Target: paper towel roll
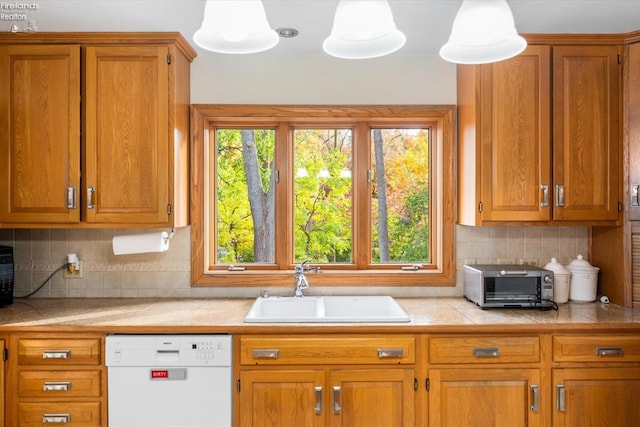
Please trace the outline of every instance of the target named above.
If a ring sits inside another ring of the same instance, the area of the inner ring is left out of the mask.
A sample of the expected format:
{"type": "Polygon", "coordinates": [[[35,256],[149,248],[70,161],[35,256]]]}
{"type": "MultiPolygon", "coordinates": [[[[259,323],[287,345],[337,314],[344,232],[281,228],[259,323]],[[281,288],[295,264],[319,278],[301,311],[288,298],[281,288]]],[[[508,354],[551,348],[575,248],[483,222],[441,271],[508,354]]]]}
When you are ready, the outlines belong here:
{"type": "Polygon", "coordinates": [[[169,246],[169,236],[167,232],[155,232],[157,233],[152,233],[133,235],[128,235],[114,236],[112,242],[114,255],[118,255],[143,253],[152,252],[163,252],[168,250],[169,246]]]}

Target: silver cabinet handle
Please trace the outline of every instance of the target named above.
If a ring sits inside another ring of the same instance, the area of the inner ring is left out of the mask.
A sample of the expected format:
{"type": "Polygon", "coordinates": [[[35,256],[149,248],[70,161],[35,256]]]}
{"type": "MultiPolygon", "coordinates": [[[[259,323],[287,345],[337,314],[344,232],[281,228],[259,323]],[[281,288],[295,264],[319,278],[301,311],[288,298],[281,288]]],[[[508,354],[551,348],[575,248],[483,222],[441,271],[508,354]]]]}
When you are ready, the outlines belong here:
{"type": "Polygon", "coordinates": [[[377,349],[377,354],[378,358],[402,358],[404,354],[404,352],[402,348],[381,348],[377,349]]]}
{"type": "Polygon", "coordinates": [[[254,349],[253,352],[253,358],[279,359],[279,349],[254,349]]]}
{"type": "Polygon", "coordinates": [[[71,186],[67,188],[67,208],[70,209],[75,209],[76,207],[76,188],[75,186],[71,186]]]}
{"type": "Polygon", "coordinates": [[[549,205],[549,186],[545,184],[539,186],[542,191],[542,201],[540,205],[542,207],[548,207],[549,205]]]}
{"type": "Polygon", "coordinates": [[[536,413],[539,412],[539,389],[538,385],[530,385],[530,390],[533,396],[533,403],[530,407],[531,411],[536,413]]]}
{"type": "Polygon", "coordinates": [[[322,412],[323,400],[322,396],[323,388],[319,386],[315,386],[317,387],[314,387],[316,399],[316,405],[314,410],[315,414],[321,414],[322,412]]]}
{"type": "Polygon", "coordinates": [[[70,423],[71,421],[71,415],[69,414],[44,414],[43,417],[42,422],[45,423],[70,423]]]}
{"type": "Polygon", "coordinates": [[[42,355],[43,359],[70,359],[71,357],[71,350],[44,350],[42,355]]]}
{"type": "Polygon", "coordinates": [[[597,347],[595,352],[597,356],[605,357],[608,356],[622,356],[623,352],[622,348],[618,347],[597,347]]]}
{"type": "Polygon", "coordinates": [[[636,207],[640,206],[640,184],[631,184],[631,192],[630,190],[631,198],[631,206],[636,207]]]}
{"type": "Polygon", "coordinates": [[[333,413],[336,414],[341,414],[340,397],[341,387],[339,386],[333,386],[332,391],[333,389],[333,413]]]}
{"type": "Polygon", "coordinates": [[[87,187],[87,209],[95,209],[96,207],[95,203],[94,198],[96,191],[96,187],[87,187]]]}
{"type": "Polygon", "coordinates": [[[564,185],[556,185],[556,206],[559,207],[564,207],[565,201],[565,192],[564,185]]]}
{"type": "Polygon", "coordinates": [[[71,382],[44,382],[43,385],[43,391],[67,391],[71,390],[71,382]]]}
{"type": "Polygon", "coordinates": [[[556,387],[556,410],[559,412],[565,412],[565,386],[561,384],[557,384],[556,387]]]}
{"type": "Polygon", "coordinates": [[[499,357],[500,353],[500,352],[499,348],[495,348],[491,347],[493,348],[474,348],[473,351],[473,356],[476,357],[499,357]]]}

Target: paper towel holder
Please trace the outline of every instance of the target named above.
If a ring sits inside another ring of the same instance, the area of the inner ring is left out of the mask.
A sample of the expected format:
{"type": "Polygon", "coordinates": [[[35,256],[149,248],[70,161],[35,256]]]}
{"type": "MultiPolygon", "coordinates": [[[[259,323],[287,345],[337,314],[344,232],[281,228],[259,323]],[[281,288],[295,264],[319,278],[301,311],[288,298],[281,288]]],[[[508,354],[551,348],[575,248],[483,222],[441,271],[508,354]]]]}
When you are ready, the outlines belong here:
{"type": "Polygon", "coordinates": [[[155,252],[163,252],[169,250],[169,241],[175,234],[175,227],[172,227],[171,232],[164,231],[160,232],[117,236],[113,236],[113,249],[114,255],[125,255],[155,252]]]}
{"type": "Polygon", "coordinates": [[[163,243],[166,245],[168,245],[169,241],[174,237],[176,229],[174,228],[176,227],[172,227],[170,233],[168,233],[168,236],[164,237],[163,238],[163,243]]]}
{"type": "Polygon", "coordinates": [[[168,237],[164,239],[164,243],[167,244],[171,238],[173,238],[175,234],[176,229],[174,228],[176,227],[172,227],[171,231],[168,236],[168,237]]]}

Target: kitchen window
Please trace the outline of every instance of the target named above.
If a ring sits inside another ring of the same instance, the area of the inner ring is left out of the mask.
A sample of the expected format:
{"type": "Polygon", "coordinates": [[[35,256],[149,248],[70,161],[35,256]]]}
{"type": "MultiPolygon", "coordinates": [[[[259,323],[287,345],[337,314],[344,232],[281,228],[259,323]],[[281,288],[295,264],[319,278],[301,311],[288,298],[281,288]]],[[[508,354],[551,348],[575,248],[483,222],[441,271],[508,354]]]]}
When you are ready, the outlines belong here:
{"type": "Polygon", "coordinates": [[[294,265],[306,261],[318,270],[307,275],[312,286],[338,286],[451,285],[455,283],[454,248],[455,177],[454,106],[312,106],[194,105],[193,110],[192,167],[192,270],[194,286],[292,286],[294,265]]]}

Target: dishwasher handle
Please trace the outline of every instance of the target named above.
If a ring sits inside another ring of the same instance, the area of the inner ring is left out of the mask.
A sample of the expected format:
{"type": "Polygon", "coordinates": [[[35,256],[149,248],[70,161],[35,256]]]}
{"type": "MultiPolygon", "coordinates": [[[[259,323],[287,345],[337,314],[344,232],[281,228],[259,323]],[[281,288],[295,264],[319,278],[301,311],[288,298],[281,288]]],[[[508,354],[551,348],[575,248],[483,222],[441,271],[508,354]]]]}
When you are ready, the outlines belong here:
{"type": "Polygon", "coordinates": [[[180,362],[180,350],[156,350],[156,362],[160,364],[176,364],[180,362]]]}

